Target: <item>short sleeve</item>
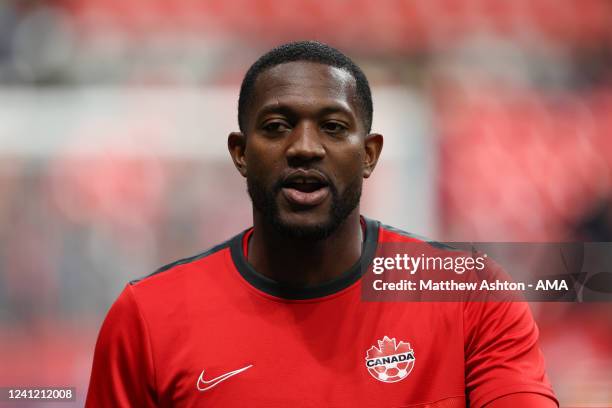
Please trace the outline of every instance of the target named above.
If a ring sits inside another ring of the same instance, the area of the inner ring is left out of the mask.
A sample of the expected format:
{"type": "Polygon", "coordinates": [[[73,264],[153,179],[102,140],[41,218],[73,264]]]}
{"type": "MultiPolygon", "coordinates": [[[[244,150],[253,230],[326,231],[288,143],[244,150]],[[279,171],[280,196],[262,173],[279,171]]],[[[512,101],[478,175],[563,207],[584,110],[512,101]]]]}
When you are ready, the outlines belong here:
{"type": "Polygon", "coordinates": [[[465,363],[466,391],[471,407],[481,407],[502,396],[517,393],[537,393],[548,397],[556,401],[552,388],[546,375],[543,355],[538,345],[538,330],[527,303],[523,302],[466,302],[464,306],[465,363]]]}
{"type": "Polygon", "coordinates": [[[147,327],[138,307],[131,285],[127,285],[109,311],[101,328],[96,344],[90,381],[86,402],[86,407],[121,407],[156,406],[156,396],[154,382],[154,366],[147,327]]]}

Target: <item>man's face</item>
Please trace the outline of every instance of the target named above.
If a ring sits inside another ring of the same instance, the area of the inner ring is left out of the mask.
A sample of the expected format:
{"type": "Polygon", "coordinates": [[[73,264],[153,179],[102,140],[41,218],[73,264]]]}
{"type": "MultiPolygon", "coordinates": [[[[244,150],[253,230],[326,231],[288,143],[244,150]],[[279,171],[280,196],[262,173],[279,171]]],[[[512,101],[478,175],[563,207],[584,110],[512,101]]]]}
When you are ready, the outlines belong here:
{"type": "Polygon", "coordinates": [[[370,175],[367,166],[366,132],[357,103],[354,78],[346,71],[325,65],[308,62],[292,62],[275,66],[261,73],[255,82],[253,102],[247,113],[243,173],[247,179],[247,185],[255,210],[286,236],[315,240],[327,237],[359,206],[363,177],[370,175]]]}

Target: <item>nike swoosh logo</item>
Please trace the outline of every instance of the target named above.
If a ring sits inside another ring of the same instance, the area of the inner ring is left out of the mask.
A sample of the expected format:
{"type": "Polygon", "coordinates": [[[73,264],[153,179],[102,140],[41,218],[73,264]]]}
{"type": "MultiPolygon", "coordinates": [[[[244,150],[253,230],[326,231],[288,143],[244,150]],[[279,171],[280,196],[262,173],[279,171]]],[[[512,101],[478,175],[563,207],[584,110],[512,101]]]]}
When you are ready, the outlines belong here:
{"type": "Polygon", "coordinates": [[[228,372],[210,380],[205,380],[204,377],[205,370],[202,370],[197,382],[196,386],[199,391],[206,391],[211,389],[220,383],[226,380],[231,377],[243,372],[252,367],[252,364],[233,371],[228,372]]]}

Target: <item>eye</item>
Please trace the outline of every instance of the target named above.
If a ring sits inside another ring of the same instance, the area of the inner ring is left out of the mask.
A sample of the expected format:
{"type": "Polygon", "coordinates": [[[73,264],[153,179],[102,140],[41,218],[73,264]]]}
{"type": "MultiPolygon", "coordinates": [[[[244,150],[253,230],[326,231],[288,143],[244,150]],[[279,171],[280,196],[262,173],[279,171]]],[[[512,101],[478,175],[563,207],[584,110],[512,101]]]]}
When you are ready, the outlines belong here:
{"type": "Polygon", "coordinates": [[[273,120],[275,121],[270,121],[265,123],[262,127],[263,130],[270,133],[278,133],[285,132],[291,130],[290,125],[284,121],[278,120],[273,120]]]}
{"type": "Polygon", "coordinates": [[[333,121],[328,121],[330,122],[326,122],[322,125],[322,129],[326,132],[332,134],[341,134],[347,131],[348,130],[347,126],[339,122],[333,121]]]}

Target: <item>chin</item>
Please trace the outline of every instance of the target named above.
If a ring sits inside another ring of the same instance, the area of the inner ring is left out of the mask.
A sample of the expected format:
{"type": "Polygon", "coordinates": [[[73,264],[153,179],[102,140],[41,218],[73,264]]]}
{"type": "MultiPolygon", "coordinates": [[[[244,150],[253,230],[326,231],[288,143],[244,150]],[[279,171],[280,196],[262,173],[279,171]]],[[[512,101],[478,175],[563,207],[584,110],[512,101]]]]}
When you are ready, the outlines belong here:
{"type": "Polygon", "coordinates": [[[322,220],[315,219],[318,217],[308,217],[311,219],[304,219],[292,221],[286,220],[281,217],[277,217],[273,223],[274,227],[283,235],[289,238],[315,241],[324,239],[333,234],[339,225],[330,216],[322,220]]]}

